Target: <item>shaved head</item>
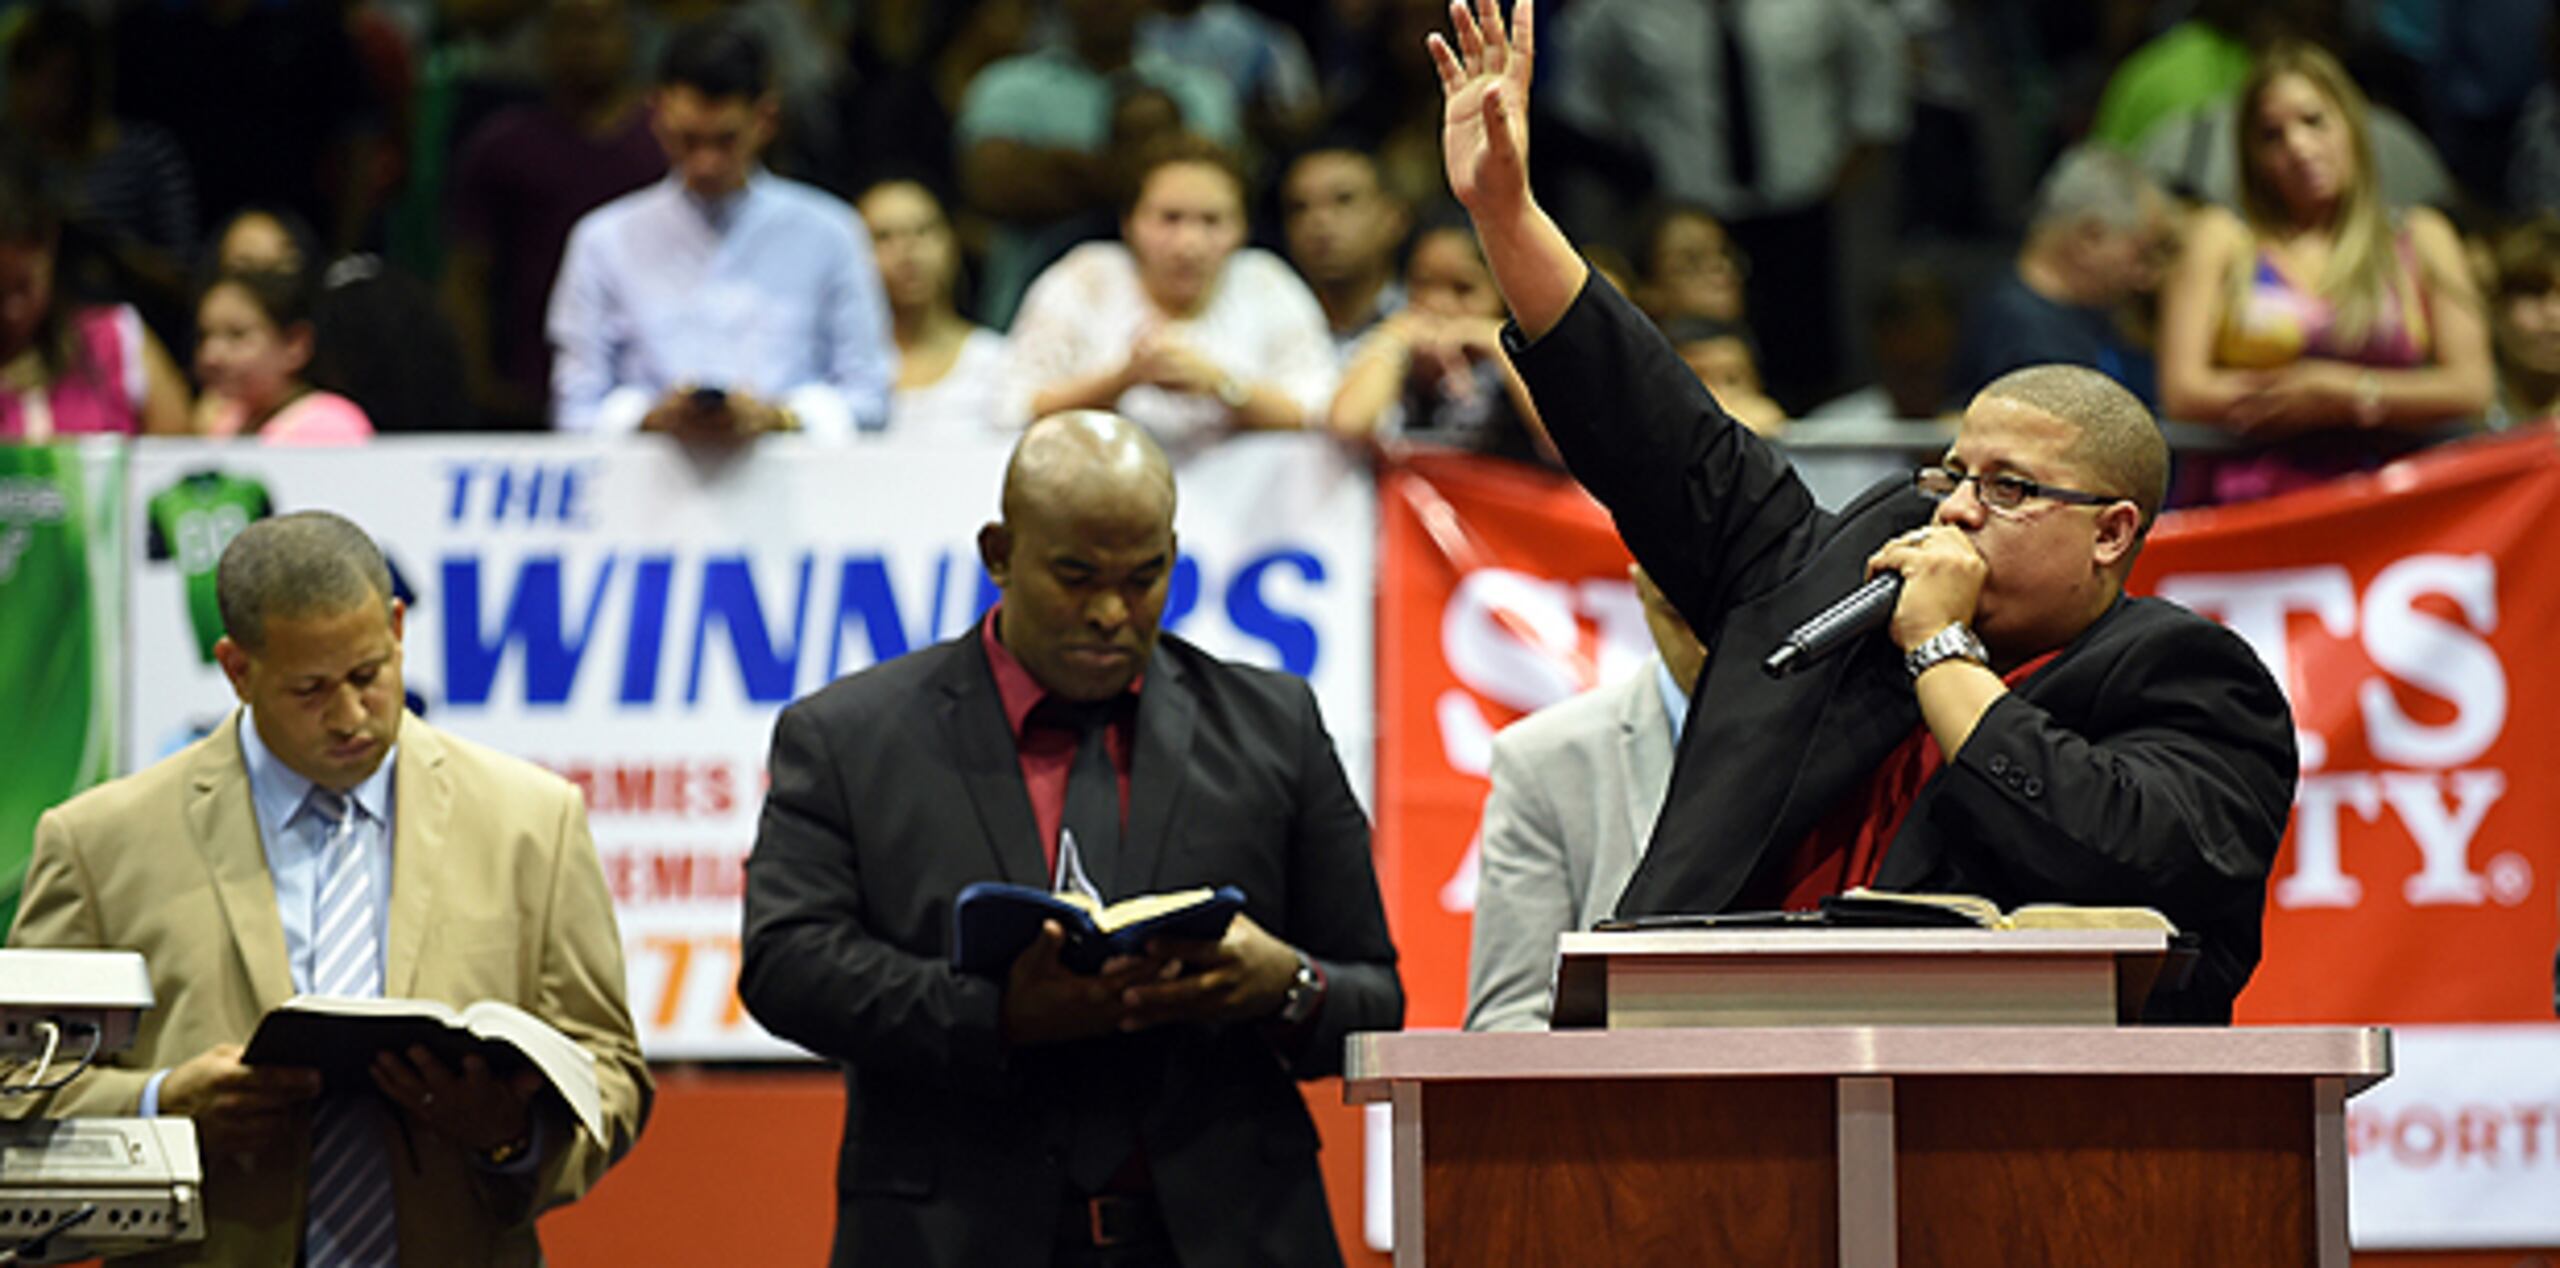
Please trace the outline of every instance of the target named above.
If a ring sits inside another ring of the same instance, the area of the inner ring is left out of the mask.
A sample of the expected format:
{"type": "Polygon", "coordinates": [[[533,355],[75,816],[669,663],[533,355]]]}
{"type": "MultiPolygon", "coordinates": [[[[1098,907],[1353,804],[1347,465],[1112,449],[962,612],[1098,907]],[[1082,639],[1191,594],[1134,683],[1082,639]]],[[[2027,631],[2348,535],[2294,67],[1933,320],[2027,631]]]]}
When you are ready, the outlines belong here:
{"type": "Polygon", "coordinates": [[[2156,420],[2140,400],[2107,375],[2080,365],[2048,364],[2021,368],[1992,381],[1978,395],[2008,400],[2037,410],[2076,427],[2077,439],[2063,457],[2095,478],[2099,487],[2089,491],[2107,493],[2133,501],[2141,511],[2145,533],[2164,503],[2168,476],[2168,450],[2156,420]]]}
{"type": "Polygon", "coordinates": [[[1117,415],[1096,409],[1052,414],[1034,422],[1023,434],[1007,464],[1000,509],[1006,523],[1055,512],[1080,504],[1119,498],[1158,498],[1168,532],[1174,511],[1175,489],[1170,463],[1152,437],[1142,428],[1117,415]]]}
{"type": "Polygon", "coordinates": [[[1128,690],[1153,652],[1176,561],[1174,476],[1164,455],[1147,432],[1121,417],[1102,411],[1079,411],[1043,417],[1024,432],[1007,465],[999,520],[980,529],[980,559],[1004,596],[994,627],[1001,646],[1051,695],[1078,701],[1101,701],[1128,690]]]}

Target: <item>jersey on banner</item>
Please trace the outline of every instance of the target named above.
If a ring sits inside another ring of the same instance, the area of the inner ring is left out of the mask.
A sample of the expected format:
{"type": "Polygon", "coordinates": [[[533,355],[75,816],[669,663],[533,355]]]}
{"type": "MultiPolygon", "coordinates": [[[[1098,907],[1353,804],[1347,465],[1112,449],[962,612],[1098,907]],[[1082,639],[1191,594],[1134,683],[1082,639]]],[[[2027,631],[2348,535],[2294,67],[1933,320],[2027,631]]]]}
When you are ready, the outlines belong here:
{"type": "Polygon", "coordinates": [[[175,563],[183,580],[186,611],[200,663],[215,664],[214,648],[224,632],[215,589],[216,564],[229,541],[252,522],[272,514],[273,506],[265,487],[256,480],[217,470],[188,473],[148,498],[145,558],[153,563],[175,563]]]}

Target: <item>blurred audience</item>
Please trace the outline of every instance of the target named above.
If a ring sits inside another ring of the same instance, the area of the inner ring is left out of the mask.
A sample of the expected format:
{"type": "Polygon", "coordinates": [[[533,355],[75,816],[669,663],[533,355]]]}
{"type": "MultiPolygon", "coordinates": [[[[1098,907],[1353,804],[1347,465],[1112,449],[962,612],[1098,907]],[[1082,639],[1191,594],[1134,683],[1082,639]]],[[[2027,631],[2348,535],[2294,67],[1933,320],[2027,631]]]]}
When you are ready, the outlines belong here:
{"type": "Polygon", "coordinates": [[[1728,413],[1756,433],[1774,439],[1788,427],[1789,419],[1784,407],[1767,394],[1760,374],[1758,349],[1748,330],[1738,323],[1694,316],[1681,316],[1662,322],[1663,333],[1682,359],[1728,413]]]}
{"type": "Polygon", "coordinates": [[[1328,412],[1327,425],[1340,435],[1456,447],[1529,462],[1552,462],[1535,407],[1501,347],[1500,334],[1507,312],[1470,224],[1455,210],[1433,217],[1417,235],[1406,265],[1404,308],[1385,318],[1354,348],[1328,412]]]}
{"type": "Polygon", "coordinates": [[[865,0],[853,8],[847,79],[833,100],[843,141],[841,178],[830,172],[822,182],[835,190],[858,190],[882,173],[908,173],[935,189],[957,189],[958,177],[952,146],[954,120],[970,83],[991,63],[1015,52],[1024,42],[1038,4],[1033,0],[976,0],[971,4],[940,0],[865,0]]]}
{"type": "Polygon", "coordinates": [[[314,295],[308,276],[283,270],[225,273],[206,289],[200,304],[195,368],[203,393],[196,406],[196,430],[207,436],[225,437],[254,434],[264,443],[299,445],[347,444],[369,439],[374,430],[362,409],[346,397],[314,388],[308,376],[315,350],[314,295]]]}
{"type": "Polygon", "coordinates": [[[6,129],[40,161],[48,191],[64,210],[66,244],[57,257],[57,284],[84,300],[129,299],[160,330],[184,328],[190,291],[185,262],[198,233],[195,185],[184,154],[168,131],[147,123],[119,119],[112,113],[108,38],[99,23],[72,3],[50,0],[24,7],[5,24],[6,129]]]}
{"type": "Polygon", "coordinates": [[[1246,246],[1245,185],[1229,151],[1203,138],[1182,135],[1161,142],[1142,165],[1123,224],[1123,241],[1079,245],[1032,283],[1010,335],[1005,417],[1016,426],[1067,408],[1111,409],[1142,426],[1175,454],[1197,451],[1234,430],[1298,428],[1320,417],[1336,386],[1335,355],[1321,306],[1278,256],[1246,246]]]}
{"type": "Polygon", "coordinates": [[[1288,152],[1304,141],[1321,120],[1323,104],[1314,68],[1304,41],[1296,31],[1255,8],[1232,0],[1156,0],[1154,10],[1139,21],[1137,47],[1208,70],[1235,87],[1249,136],[1260,153],[1288,152]]]}
{"type": "Polygon", "coordinates": [[[2386,207],[2375,179],[2364,98],[2333,57],[2308,45],[2281,45],[2263,55],[2241,95],[2242,213],[2207,207],[2189,222],[2184,250],[2164,294],[2159,372],[2164,414],[2223,427],[2252,443],[2251,452],[2184,462],[2177,495],[2182,502],[2232,502],[2264,497],[2374,466],[2426,443],[2447,420],[2475,418],[2488,406],[2495,385],[2484,313],[2460,243],[2446,218],[2430,209],[2386,207]]]}
{"type": "Polygon", "coordinates": [[[555,428],[578,433],[617,434],[642,429],[730,443],[770,432],[800,430],[836,440],[885,424],[896,355],[867,234],[849,206],[816,188],[770,174],[757,161],[774,134],[779,109],[765,48],[745,29],[715,21],[688,28],[671,41],[651,104],[652,125],[672,169],[667,179],[591,211],[572,230],[548,312],[555,428]]]}
{"type": "MultiPolygon", "coordinates": [[[[2185,198],[2237,207],[2241,162],[2235,120],[2239,107],[2236,94],[2167,121],[2152,130],[2136,154],[2142,164],[2164,187],[2185,198]]],[[[2422,131],[2406,117],[2391,109],[2368,103],[2367,120],[2375,177],[2385,205],[2451,207],[2459,198],[2451,175],[2422,131]]]]}
{"type": "Polygon", "coordinates": [[[2560,20],[2546,16],[2540,46],[2542,75],[2527,92],[2505,146],[2499,153],[2500,178],[2496,191],[2504,195],[2504,205],[2517,214],[2528,215],[2545,211],[2560,211],[2560,20]]]}
{"type": "Polygon", "coordinates": [[[1657,322],[1690,317],[1737,324],[1745,320],[1745,284],[1751,273],[1750,264],[1713,213],[1695,204],[1671,202],[1658,204],[1642,216],[1635,240],[1641,253],[1642,278],[1632,295],[1657,322]]]}
{"type": "Polygon", "coordinates": [[[1017,261],[1026,268],[1026,277],[1035,277],[1075,247],[1087,242],[1117,240],[1126,192],[1135,178],[1139,166],[1156,143],[1185,131],[1181,106],[1170,93],[1142,79],[1122,76],[1112,84],[1105,144],[1094,160],[1104,187],[1115,192],[1111,201],[1086,208],[1040,226],[1024,235],[1017,261]]]}
{"type": "Polygon", "coordinates": [[[173,363],[130,305],[81,306],[57,284],[57,259],[63,231],[62,215],[41,190],[34,163],[22,155],[0,156],[0,440],[37,443],[58,436],[100,433],[179,433],[187,430],[188,392],[173,363]]]}
{"type": "Polygon", "coordinates": [[[1288,166],[1279,189],[1284,236],[1289,256],[1320,302],[1338,351],[1347,358],[1363,335],[1404,305],[1406,293],[1396,277],[1397,255],[1411,226],[1407,207],[1384,190],[1375,160],[1357,150],[1329,147],[1304,153],[1288,166]]]}
{"type": "Polygon", "coordinates": [[[2232,98],[2249,78],[2256,50],[2286,40],[2332,41],[2336,34],[2333,0],[2197,0],[2189,14],[2129,53],[2110,75],[2089,130],[2089,140],[2130,153],[2140,151],[2156,127],[2232,98]]]}
{"type": "Polygon", "coordinates": [[[650,129],[650,116],[631,71],[634,30],[626,0],[549,0],[539,20],[543,99],[501,110],[475,129],[463,147],[454,178],[443,294],[466,358],[474,402],[490,426],[511,430],[538,430],[544,425],[552,359],[543,324],[569,233],[582,216],[617,197],[642,188],[665,172],[666,159],[650,129]]]}
{"type": "Polygon", "coordinates": [[[1900,29],[1889,9],[1860,0],[1585,0],[1560,15],[1557,37],[1558,113],[1588,134],[1634,146],[1650,159],[1655,193],[1710,209],[1757,267],[1747,282],[1751,320],[1770,360],[1764,367],[1776,399],[1800,409],[1834,391],[1839,345],[1834,204],[1905,131],[1909,105],[1900,29]]]}
{"type": "Polygon", "coordinates": [[[870,232],[900,361],[890,408],[890,430],[899,435],[965,435],[1000,430],[1000,404],[1005,342],[1001,334],[968,321],[956,311],[954,298],[959,277],[959,253],[953,230],[939,200],[918,181],[885,181],[862,193],[856,205],[870,232]]]}
{"type": "Polygon", "coordinates": [[[378,254],[367,253],[343,256],[321,272],[315,318],[317,337],[313,376],[358,403],[378,433],[471,432],[489,427],[471,401],[467,367],[461,343],[434,291],[378,254]]]}
{"type": "Polygon", "coordinates": [[[1424,206],[1447,193],[1441,158],[1440,83],[1425,46],[1425,37],[1446,23],[1448,7],[1444,0],[1335,0],[1326,7],[1325,70],[1330,111],[1326,133],[1336,142],[1370,155],[1386,192],[1405,207],[1424,206]]]}
{"type": "Polygon", "coordinates": [[[1041,249],[1043,231],[1117,204],[1125,172],[1109,158],[1115,100],[1131,80],[1158,88],[1176,104],[1183,128],[1233,148],[1242,141],[1237,89],[1214,72],[1138,47],[1137,30],[1149,0],[1060,0],[1067,38],[1056,46],[1000,60],[982,71],[969,87],[952,134],[968,204],[996,220],[979,289],[978,316],[994,325],[1007,328],[1029,281],[1057,251],[1041,249]]]}
{"type": "Polygon", "coordinates": [[[1957,405],[1953,381],[1960,336],[1959,308],[1945,271],[1932,261],[1914,257],[1890,269],[1869,307],[1867,326],[1871,356],[1880,376],[1876,383],[1837,398],[1796,420],[1797,429],[1843,420],[1923,420],[1939,418],[1957,405]]]}
{"type": "Polygon", "coordinates": [[[207,249],[200,264],[201,279],[196,288],[198,298],[219,273],[255,271],[307,272],[325,268],[329,258],[310,222],[295,211],[276,205],[252,205],[232,211],[207,237],[207,249]]]}
{"type": "Polygon", "coordinates": [[[2096,368],[2154,407],[2158,400],[2152,355],[2123,337],[2118,314],[2127,300],[2158,288],[2164,263],[2176,249],[2172,207],[2137,164],[2117,151],[2087,144],[2065,152],[2038,188],[2026,237],[2012,264],[1980,294],[1967,314],[1945,405],[1961,405],[1991,381],[2012,370],[2033,364],[2059,362],[2096,368]]]}
{"type": "Polygon", "coordinates": [[[266,3],[259,0],[201,0],[189,3],[137,3],[116,5],[114,107],[118,117],[155,122],[172,133],[188,158],[202,207],[217,211],[255,204],[282,204],[318,227],[331,252],[354,249],[372,223],[395,104],[380,99],[352,37],[345,5],[330,3],[266,3]]]}
{"type": "Polygon", "coordinates": [[[200,294],[224,273],[289,272],[310,290],[315,342],[309,367],[313,378],[355,402],[377,433],[477,431],[483,425],[468,396],[465,358],[458,338],[431,290],[378,255],[352,254],[328,261],[310,225],[288,208],[264,206],[241,209],[216,229],[201,270],[200,294]]]}
{"type": "Polygon", "coordinates": [[[2502,231],[2492,242],[2495,300],[2492,313],[2499,386],[2487,419],[2496,429],[2560,416],[2560,215],[2546,213],[2502,231]]]}

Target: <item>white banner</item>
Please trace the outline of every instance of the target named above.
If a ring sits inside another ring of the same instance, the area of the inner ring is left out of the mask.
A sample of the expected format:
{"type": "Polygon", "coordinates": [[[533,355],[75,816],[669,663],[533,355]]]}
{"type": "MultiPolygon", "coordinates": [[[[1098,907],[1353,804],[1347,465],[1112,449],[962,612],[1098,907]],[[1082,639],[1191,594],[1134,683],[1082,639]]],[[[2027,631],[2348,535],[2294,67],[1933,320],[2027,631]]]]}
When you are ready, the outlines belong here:
{"type": "MultiPolygon", "coordinates": [[[[219,628],[209,606],[211,562],[238,527],[261,514],[325,507],[348,515],[382,542],[410,604],[405,635],[407,689],[434,724],[556,770],[580,784],[622,925],[633,1006],[647,1053],[655,1059],[725,1059],[796,1054],[742,1017],[735,995],[743,859],[754,837],[772,721],[781,707],[838,676],[964,631],[995,597],[975,557],[975,532],[996,513],[1005,445],[877,442],[836,449],[773,441],[730,461],[700,461],[665,443],[481,437],[384,439],[362,449],[301,450],[183,441],[139,443],[133,460],[127,770],[156,760],[222,720],[233,698],[208,649],[219,628]]],[[[1181,550],[1165,626],[1221,655],[1309,677],[1357,789],[1368,796],[1372,719],[1375,493],[1367,468],[1321,437],[1240,438],[1192,461],[1179,473],[1181,550]]]]}
{"type": "Polygon", "coordinates": [[[2394,1026],[2394,1074],[2348,1103],[2352,1242],[2359,1249],[2548,1247],[2560,1244],[2560,1025],[2516,1024],[2471,1026],[2394,1026]]]}

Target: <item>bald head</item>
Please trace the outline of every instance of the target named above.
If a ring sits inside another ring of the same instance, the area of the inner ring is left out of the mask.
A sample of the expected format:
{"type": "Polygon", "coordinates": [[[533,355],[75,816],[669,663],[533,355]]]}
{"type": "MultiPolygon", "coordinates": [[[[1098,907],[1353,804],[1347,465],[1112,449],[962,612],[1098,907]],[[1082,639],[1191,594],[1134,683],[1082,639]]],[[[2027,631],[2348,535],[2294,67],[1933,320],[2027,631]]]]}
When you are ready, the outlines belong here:
{"type": "Polygon", "coordinates": [[[2108,376],[2086,367],[2050,363],[2012,371],[1984,387],[1979,395],[2008,400],[2037,410],[2074,426],[2079,434],[2064,459],[2096,479],[2094,490],[2132,500],[2140,510],[2145,533],[2165,501],[2169,452],[2156,420],[2140,400],[2108,376]]]}
{"type": "Polygon", "coordinates": [[[1081,411],[1042,418],[1026,430],[1007,467],[1000,520],[983,527],[978,538],[982,562],[1004,596],[995,629],[1002,647],[1049,693],[1071,700],[1100,701],[1127,690],[1152,655],[1176,560],[1173,524],[1175,493],[1172,472],[1163,453],[1143,430],[1112,413],[1081,411]]]}
{"type": "Polygon", "coordinates": [[[1109,503],[1156,504],[1168,532],[1174,512],[1175,487],[1169,462],[1149,433],[1117,414],[1096,410],[1079,410],[1050,415],[1034,422],[1024,433],[1008,461],[1001,501],[1002,516],[1007,523],[1109,503]]]}

